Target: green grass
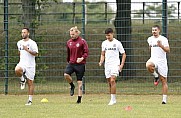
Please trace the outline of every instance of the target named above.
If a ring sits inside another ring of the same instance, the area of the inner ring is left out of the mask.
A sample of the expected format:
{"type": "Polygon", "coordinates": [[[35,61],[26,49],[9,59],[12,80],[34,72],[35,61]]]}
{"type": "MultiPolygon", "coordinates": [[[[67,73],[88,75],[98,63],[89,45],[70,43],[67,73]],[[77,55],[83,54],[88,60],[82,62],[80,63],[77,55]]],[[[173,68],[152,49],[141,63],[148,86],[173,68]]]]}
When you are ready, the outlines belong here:
{"type": "Polygon", "coordinates": [[[113,106],[107,106],[110,98],[109,94],[85,94],[81,104],[76,104],[77,95],[71,97],[67,94],[54,95],[47,94],[49,95],[34,95],[33,100],[33,104],[30,106],[26,106],[24,105],[27,99],[27,95],[0,95],[0,117],[3,118],[60,118],[146,118],[180,118],[180,111],[181,101],[180,103],[181,95],[168,95],[168,102],[165,106],[161,104],[162,96],[160,95],[117,95],[117,104],[113,106]],[[50,101],[47,103],[42,103],[40,102],[42,98],[46,98],[50,101]],[[127,111],[124,109],[126,106],[130,106],[133,108],[131,111],[127,111]]]}
{"type": "MultiPolygon", "coordinates": [[[[161,94],[162,90],[162,86],[161,82],[158,86],[155,87],[153,84],[153,80],[151,79],[147,80],[139,79],[141,80],[133,79],[132,80],[118,81],[116,85],[118,94],[133,95],[151,95],[149,94],[156,95],[161,94]]],[[[44,83],[35,83],[35,94],[65,94],[69,92],[69,88],[70,86],[65,80],[61,81],[57,81],[53,80],[55,81],[47,81],[44,83]]],[[[87,80],[86,81],[85,87],[86,89],[86,93],[89,94],[107,94],[108,92],[108,86],[106,81],[104,82],[98,82],[87,80]]],[[[28,88],[27,86],[25,90],[20,90],[19,84],[19,80],[17,79],[18,80],[13,80],[9,81],[8,86],[8,94],[13,95],[27,94],[27,90],[28,88]]],[[[181,83],[179,82],[168,82],[168,88],[169,86],[168,94],[173,95],[181,95],[181,88],[180,90],[181,83]]],[[[0,94],[3,94],[4,92],[4,83],[2,82],[0,82],[0,94]]],[[[77,84],[78,83],[74,82],[76,87],[75,93],[77,94],[77,84]]],[[[101,80],[105,80],[104,78],[101,80]]]]}

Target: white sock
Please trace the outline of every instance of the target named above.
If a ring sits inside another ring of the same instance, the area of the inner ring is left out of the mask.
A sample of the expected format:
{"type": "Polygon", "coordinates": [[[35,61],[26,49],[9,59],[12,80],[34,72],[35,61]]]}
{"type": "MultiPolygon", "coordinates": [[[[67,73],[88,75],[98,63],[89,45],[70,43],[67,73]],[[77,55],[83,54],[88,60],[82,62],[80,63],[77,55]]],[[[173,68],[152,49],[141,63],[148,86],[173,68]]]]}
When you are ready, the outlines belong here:
{"type": "Polygon", "coordinates": [[[166,104],[167,99],[167,95],[163,95],[163,102],[165,102],[166,104]]]}
{"type": "Polygon", "coordinates": [[[155,76],[153,77],[158,77],[158,75],[156,71],[155,70],[152,74],[155,76]]]}
{"type": "Polygon", "coordinates": [[[32,101],[32,99],[33,95],[29,95],[29,101],[33,102],[32,101]]]}
{"type": "Polygon", "coordinates": [[[111,99],[112,101],[116,101],[116,94],[111,94],[111,99]]]}
{"type": "Polygon", "coordinates": [[[25,80],[23,76],[21,76],[20,79],[22,81],[24,81],[25,80]]]}

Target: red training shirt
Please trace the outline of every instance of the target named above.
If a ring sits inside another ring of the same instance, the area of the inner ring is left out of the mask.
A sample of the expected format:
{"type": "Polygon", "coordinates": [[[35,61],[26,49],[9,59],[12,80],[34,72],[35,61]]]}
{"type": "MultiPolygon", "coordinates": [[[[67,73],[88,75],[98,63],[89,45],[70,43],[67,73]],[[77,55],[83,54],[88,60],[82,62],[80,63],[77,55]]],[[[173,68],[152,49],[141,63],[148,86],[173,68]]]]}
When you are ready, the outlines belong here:
{"type": "Polygon", "coordinates": [[[67,42],[67,46],[66,44],[67,50],[67,61],[68,63],[77,64],[84,64],[86,63],[86,59],[88,56],[88,45],[86,41],[79,36],[77,39],[69,39],[67,42]],[[85,58],[79,63],[75,62],[77,61],[77,58],[81,58],[81,57],[85,58]]]}

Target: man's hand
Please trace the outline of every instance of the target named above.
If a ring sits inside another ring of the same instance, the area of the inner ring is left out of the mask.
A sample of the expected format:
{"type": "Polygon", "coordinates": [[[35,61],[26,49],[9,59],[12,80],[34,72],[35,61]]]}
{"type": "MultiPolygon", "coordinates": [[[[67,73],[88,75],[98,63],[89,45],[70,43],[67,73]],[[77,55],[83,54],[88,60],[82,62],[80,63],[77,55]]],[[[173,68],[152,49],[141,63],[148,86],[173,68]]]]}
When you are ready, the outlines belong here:
{"type": "Polygon", "coordinates": [[[77,63],[80,63],[84,58],[82,56],[81,58],[77,58],[77,63]]]}
{"type": "Polygon", "coordinates": [[[158,40],[157,43],[157,44],[159,47],[163,47],[164,46],[160,43],[162,42],[158,40]]]}
{"type": "Polygon", "coordinates": [[[102,64],[101,60],[99,63],[99,66],[103,65],[102,64]]]}
{"type": "Polygon", "coordinates": [[[29,52],[29,48],[28,47],[23,45],[23,49],[27,51],[28,52],[29,52]]]}

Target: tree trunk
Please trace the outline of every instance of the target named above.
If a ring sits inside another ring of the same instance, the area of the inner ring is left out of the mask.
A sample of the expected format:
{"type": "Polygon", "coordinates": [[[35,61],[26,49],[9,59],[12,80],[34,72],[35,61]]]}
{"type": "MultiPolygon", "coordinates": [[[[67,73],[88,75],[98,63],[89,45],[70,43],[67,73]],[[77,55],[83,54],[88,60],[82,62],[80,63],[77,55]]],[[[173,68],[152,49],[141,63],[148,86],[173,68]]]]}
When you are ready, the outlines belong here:
{"type": "MultiPolygon", "coordinates": [[[[117,35],[117,39],[122,42],[124,48],[126,52],[127,57],[126,60],[122,74],[124,79],[126,79],[131,78],[134,74],[134,72],[132,71],[134,67],[133,68],[133,64],[130,64],[133,62],[131,57],[132,53],[131,35],[132,30],[131,27],[131,0],[116,0],[117,6],[117,11],[115,21],[114,23],[117,35]]],[[[121,56],[120,58],[122,58],[121,56]]]]}
{"type": "Polygon", "coordinates": [[[35,32],[35,22],[36,18],[35,11],[35,6],[36,0],[22,0],[22,6],[23,14],[22,19],[24,26],[24,27],[28,27],[30,30],[30,37],[33,38],[34,38],[35,32]]]}

